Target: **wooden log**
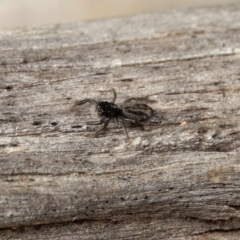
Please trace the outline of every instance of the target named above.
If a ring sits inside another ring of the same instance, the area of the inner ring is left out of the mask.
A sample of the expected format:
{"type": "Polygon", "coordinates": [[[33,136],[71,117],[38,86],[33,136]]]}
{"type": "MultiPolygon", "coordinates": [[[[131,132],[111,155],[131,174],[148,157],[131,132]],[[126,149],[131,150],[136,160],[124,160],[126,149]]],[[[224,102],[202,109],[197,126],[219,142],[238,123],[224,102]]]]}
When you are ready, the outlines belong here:
{"type": "Polygon", "coordinates": [[[0,184],[0,239],[58,239],[207,239],[238,239],[240,224],[240,128],[239,123],[240,103],[240,5],[167,11],[134,16],[73,24],[54,25],[37,28],[25,28],[0,32],[0,184]],[[128,127],[131,143],[127,142],[122,127],[113,122],[104,133],[97,138],[89,138],[88,135],[96,131],[97,126],[88,126],[85,122],[99,119],[88,104],[80,106],[73,112],[69,111],[75,100],[87,98],[110,101],[114,87],[118,95],[116,104],[120,104],[129,97],[143,97],[154,110],[154,115],[142,131],[137,127],[128,127]]]}

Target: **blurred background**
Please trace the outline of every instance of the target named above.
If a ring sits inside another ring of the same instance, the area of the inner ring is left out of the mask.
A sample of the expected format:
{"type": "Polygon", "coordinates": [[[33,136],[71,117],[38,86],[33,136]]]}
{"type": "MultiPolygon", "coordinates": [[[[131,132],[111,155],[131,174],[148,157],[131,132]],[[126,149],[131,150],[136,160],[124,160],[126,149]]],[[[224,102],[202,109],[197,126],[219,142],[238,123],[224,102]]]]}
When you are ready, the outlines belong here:
{"type": "Polygon", "coordinates": [[[46,24],[74,22],[121,16],[131,15],[146,12],[175,8],[179,8],[203,6],[218,5],[236,3],[240,3],[240,0],[166,0],[93,0],[0,0],[0,29],[7,29],[25,26],[36,26],[46,24]]]}

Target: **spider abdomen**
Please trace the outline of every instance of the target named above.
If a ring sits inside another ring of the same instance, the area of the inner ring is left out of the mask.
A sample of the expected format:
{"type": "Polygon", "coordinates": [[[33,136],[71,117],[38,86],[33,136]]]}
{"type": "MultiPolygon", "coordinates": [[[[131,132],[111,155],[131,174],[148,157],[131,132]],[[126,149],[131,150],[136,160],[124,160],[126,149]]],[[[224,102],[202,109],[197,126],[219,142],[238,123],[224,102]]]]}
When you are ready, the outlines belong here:
{"type": "Polygon", "coordinates": [[[119,118],[117,117],[122,116],[122,111],[116,104],[109,102],[105,101],[101,101],[100,103],[99,101],[96,107],[97,111],[99,116],[103,117],[112,118],[119,118]]]}
{"type": "Polygon", "coordinates": [[[131,99],[127,99],[122,105],[121,108],[123,112],[123,115],[127,118],[139,121],[145,121],[152,117],[153,113],[153,112],[152,108],[147,105],[148,104],[138,102],[135,98],[129,98],[131,99]]]}

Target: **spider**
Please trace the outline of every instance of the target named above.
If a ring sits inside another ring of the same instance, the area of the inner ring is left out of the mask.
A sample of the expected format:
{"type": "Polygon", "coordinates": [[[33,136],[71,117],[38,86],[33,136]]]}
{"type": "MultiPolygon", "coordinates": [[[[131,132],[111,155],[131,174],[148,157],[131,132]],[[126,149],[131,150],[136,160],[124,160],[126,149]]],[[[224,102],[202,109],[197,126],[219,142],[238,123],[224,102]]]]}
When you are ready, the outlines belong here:
{"type": "Polygon", "coordinates": [[[99,117],[100,117],[100,121],[96,122],[87,122],[87,124],[92,125],[99,125],[103,124],[103,126],[93,134],[89,137],[96,137],[107,128],[109,122],[113,119],[118,123],[119,123],[123,126],[126,137],[129,142],[129,137],[127,129],[125,122],[129,122],[133,124],[142,128],[143,129],[142,121],[146,121],[153,116],[153,109],[146,104],[140,103],[138,98],[130,98],[126,100],[119,106],[114,103],[117,97],[117,95],[114,89],[112,89],[113,95],[111,102],[105,101],[97,101],[92,99],[76,100],[71,109],[73,111],[76,106],[88,103],[94,104],[99,117]]]}

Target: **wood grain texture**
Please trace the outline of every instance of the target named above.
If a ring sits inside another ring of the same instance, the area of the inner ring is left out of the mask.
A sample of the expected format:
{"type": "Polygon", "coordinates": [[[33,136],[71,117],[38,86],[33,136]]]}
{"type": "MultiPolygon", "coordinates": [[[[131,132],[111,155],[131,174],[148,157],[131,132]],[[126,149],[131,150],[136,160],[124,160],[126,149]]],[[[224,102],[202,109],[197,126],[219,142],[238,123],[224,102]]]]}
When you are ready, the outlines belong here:
{"type": "Polygon", "coordinates": [[[0,239],[55,239],[128,239],[207,239],[238,239],[240,226],[240,125],[240,5],[161,12],[128,17],[74,24],[48,26],[40,28],[27,28],[0,32],[0,229],[0,239]],[[85,122],[99,119],[87,103],[71,113],[70,108],[76,100],[87,98],[110,100],[112,87],[118,92],[117,105],[130,97],[145,97],[148,103],[154,110],[154,117],[145,125],[145,131],[132,127],[128,127],[131,144],[126,141],[123,129],[113,122],[105,133],[94,139],[86,137],[97,130],[97,126],[88,126],[85,122]]]}

